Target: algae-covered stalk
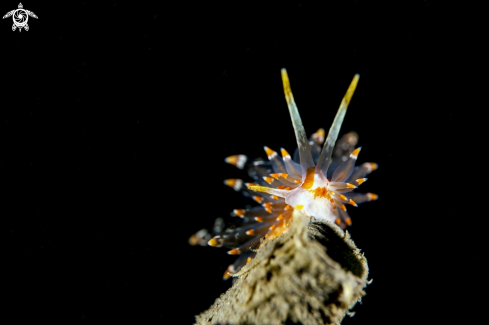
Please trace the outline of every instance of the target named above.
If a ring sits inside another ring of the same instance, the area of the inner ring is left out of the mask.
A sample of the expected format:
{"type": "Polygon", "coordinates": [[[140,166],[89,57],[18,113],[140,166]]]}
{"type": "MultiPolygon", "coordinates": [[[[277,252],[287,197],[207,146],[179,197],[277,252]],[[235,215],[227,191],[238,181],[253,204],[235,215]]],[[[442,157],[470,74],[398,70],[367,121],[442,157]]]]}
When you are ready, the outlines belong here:
{"type": "Polygon", "coordinates": [[[229,290],[223,295],[206,311],[197,317],[197,324],[284,324],[288,321],[303,324],[338,324],[349,311],[365,294],[364,289],[367,283],[368,268],[366,259],[351,239],[349,235],[333,223],[310,219],[295,211],[291,229],[274,240],[265,241],[252,262],[244,266],[236,276],[237,280],[229,290]]]}

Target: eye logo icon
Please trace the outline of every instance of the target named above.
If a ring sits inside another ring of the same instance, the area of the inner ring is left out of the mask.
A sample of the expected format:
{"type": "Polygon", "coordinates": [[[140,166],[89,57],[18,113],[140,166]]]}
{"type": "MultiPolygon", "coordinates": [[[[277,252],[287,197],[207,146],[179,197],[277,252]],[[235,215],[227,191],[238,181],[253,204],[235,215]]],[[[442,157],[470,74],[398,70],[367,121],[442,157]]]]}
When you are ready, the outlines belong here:
{"type": "Polygon", "coordinates": [[[20,33],[22,29],[23,27],[27,32],[29,29],[29,27],[27,23],[28,21],[28,17],[30,16],[37,19],[38,17],[32,12],[28,10],[23,9],[23,5],[19,2],[18,8],[9,12],[3,16],[3,19],[7,18],[11,16],[12,16],[14,24],[12,26],[12,31],[14,31],[18,28],[20,33]]]}

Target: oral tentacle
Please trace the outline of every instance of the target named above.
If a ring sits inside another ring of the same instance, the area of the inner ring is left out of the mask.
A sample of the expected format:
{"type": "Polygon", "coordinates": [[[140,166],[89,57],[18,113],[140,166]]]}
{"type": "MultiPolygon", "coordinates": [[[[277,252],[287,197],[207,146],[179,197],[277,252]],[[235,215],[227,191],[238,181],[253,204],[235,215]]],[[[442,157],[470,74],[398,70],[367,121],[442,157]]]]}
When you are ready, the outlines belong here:
{"type": "Polygon", "coordinates": [[[299,152],[300,160],[300,164],[302,168],[302,180],[304,180],[306,176],[306,169],[315,166],[312,156],[308,140],[296,105],[293,96],[290,86],[290,84],[286,69],[281,69],[284,91],[296,137],[299,152]]]}
{"type": "Polygon", "coordinates": [[[251,190],[259,192],[267,193],[273,195],[275,195],[279,197],[286,198],[287,196],[290,192],[290,190],[272,188],[263,186],[249,186],[248,188],[251,190]]]}
{"type": "Polygon", "coordinates": [[[322,175],[327,175],[327,171],[329,166],[331,162],[331,158],[336,141],[347,109],[358,83],[360,75],[356,74],[353,79],[344,97],[343,98],[332,125],[330,129],[317,164],[318,169],[324,174],[322,175]]]}

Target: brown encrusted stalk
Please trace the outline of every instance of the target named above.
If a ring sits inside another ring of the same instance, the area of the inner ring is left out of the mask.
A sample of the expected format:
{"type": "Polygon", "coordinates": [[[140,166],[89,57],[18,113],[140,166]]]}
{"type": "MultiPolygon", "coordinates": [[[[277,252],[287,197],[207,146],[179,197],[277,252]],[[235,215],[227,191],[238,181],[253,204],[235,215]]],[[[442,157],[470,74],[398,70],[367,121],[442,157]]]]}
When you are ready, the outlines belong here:
{"type": "Polygon", "coordinates": [[[221,295],[209,309],[196,317],[196,324],[284,324],[288,322],[304,324],[339,324],[346,314],[350,314],[349,310],[365,295],[364,289],[367,284],[368,266],[365,258],[356,247],[349,234],[332,223],[308,219],[296,211],[290,231],[272,240],[268,240],[263,243],[255,258],[235,275],[239,278],[226,293],[221,295]]]}

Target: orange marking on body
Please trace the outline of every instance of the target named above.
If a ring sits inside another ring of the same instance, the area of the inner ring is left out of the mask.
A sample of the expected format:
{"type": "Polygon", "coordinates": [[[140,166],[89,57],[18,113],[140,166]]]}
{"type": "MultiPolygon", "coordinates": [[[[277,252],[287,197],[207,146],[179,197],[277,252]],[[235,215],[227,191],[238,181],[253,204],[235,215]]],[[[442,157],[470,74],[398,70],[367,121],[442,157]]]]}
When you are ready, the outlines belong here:
{"type": "Polygon", "coordinates": [[[295,185],[296,184],[300,184],[300,181],[298,180],[294,180],[295,185]]]}
{"type": "Polygon", "coordinates": [[[246,234],[251,236],[254,235],[254,230],[250,230],[246,231],[246,234]]]}
{"type": "Polygon", "coordinates": [[[284,209],[286,210],[290,210],[293,208],[289,205],[286,205],[284,209]]]}
{"type": "Polygon", "coordinates": [[[252,258],[250,257],[248,257],[246,262],[247,264],[251,262],[252,258]]]}
{"type": "Polygon", "coordinates": [[[283,158],[288,157],[290,158],[290,154],[284,149],[282,147],[281,151],[281,155],[282,153],[283,158]]]}
{"type": "Polygon", "coordinates": [[[284,189],[285,186],[283,185],[281,185],[276,188],[280,189],[284,189]]]}
{"type": "Polygon", "coordinates": [[[292,187],[286,187],[283,189],[288,190],[292,189],[290,188],[292,187]]]}
{"type": "Polygon", "coordinates": [[[349,226],[350,226],[352,222],[350,218],[349,218],[345,220],[345,223],[349,226]]]}
{"type": "Polygon", "coordinates": [[[333,209],[336,210],[336,206],[334,205],[333,204],[333,209]]]}
{"type": "Polygon", "coordinates": [[[333,203],[334,203],[334,199],[330,199],[330,202],[333,203]]]}
{"type": "Polygon", "coordinates": [[[233,211],[236,215],[240,217],[244,217],[245,210],[243,209],[234,209],[233,211]]]}
{"type": "Polygon", "coordinates": [[[273,173],[269,175],[275,179],[278,179],[280,174],[276,173],[273,173]]]}
{"type": "Polygon", "coordinates": [[[370,167],[373,172],[375,170],[378,169],[378,164],[374,163],[370,163],[370,167]]]}
{"type": "Polygon", "coordinates": [[[316,199],[318,197],[326,197],[327,191],[325,187],[319,187],[313,190],[310,190],[310,192],[314,193],[314,199],[316,199]]]}
{"type": "Polygon", "coordinates": [[[316,199],[319,195],[320,197],[321,192],[320,194],[321,191],[320,188],[315,188],[317,189],[311,190],[309,191],[312,192],[314,195],[314,199],[316,199]]]}
{"type": "Polygon", "coordinates": [[[340,195],[339,198],[342,200],[347,200],[347,199],[344,195],[340,195]]]}
{"type": "Polygon", "coordinates": [[[355,202],[351,199],[350,198],[349,204],[350,204],[356,207],[359,206],[355,203],[357,202],[355,202]]]}
{"type": "Polygon", "coordinates": [[[276,227],[276,225],[273,225],[269,227],[269,231],[270,229],[271,231],[275,229],[276,227]]]}
{"type": "Polygon", "coordinates": [[[279,197],[275,195],[272,195],[272,199],[277,200],[279,199],[279,197]]]}
{"type": "Polygon", "coordinates": [[[368,179],[366,178],[359,178],[361,179],[357,179],[356,182],[359,184],[365,183],[364,182],[368,179]]]}
{"type": "Polygon", "coordinates": [[[303,184],[301,185],[306,189],[311,189],[314,184],[315,167],[308,167],[306,173],[306,177],[303,184]]]}
{"type": "Polygon", "coordinates": [[[286,173],[280,173],[279,176],[284,177],[282,178],[287,179],[288,176],[290,176],[286,173]]]}
{"type": "Polygon", "coordinates": [[[355,186],[355,185],[348,183],[347,184],[347,188],[353,189],[358,187],[355,186]]]}
{"type": "Polygon", "coordinates": [[[338,217],[336,220],[335,218],[335,222],[338,226],[341,222],[341,221],[338,217]]]}
{"type": "Polygon", "coordinates": [[[346,210],[346,206],[345,205],[341,205],[341,207],[345,212],[346,210]]]}
{"type": "Polygon", "coordinates": [[[227,252],[229,255],[237,255],[241,253],[239,249],[240,248],[237,248],[233,249],[227,252]]]}
{"type": "Polygon", "coordinates": [[[254,219],[256,220],[254,221],[261,222],[259,223],[263,222],[263,218],[261,217],[255,217],[254,219]]]}
{"type": "Polygon", "coordinates": [[[276,221],[280,221],[283,220],[283,216],[281,215],[279,215],[276,219],[276,221]]]}
{"type": "Polygon", "coordinates": [[[263,177],[263,178],[265,181],[266,182],[269,184],[271,184],[273,182],[273,178],[266,176],[263,177]]]}

